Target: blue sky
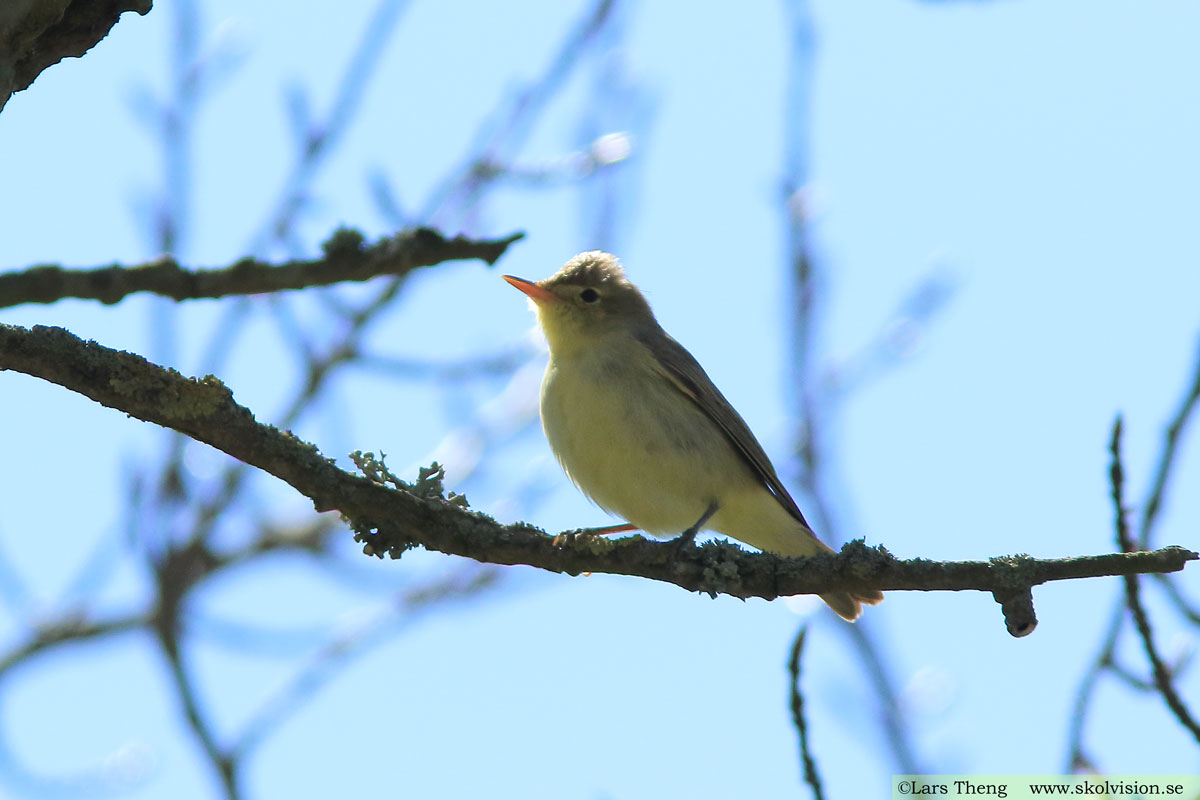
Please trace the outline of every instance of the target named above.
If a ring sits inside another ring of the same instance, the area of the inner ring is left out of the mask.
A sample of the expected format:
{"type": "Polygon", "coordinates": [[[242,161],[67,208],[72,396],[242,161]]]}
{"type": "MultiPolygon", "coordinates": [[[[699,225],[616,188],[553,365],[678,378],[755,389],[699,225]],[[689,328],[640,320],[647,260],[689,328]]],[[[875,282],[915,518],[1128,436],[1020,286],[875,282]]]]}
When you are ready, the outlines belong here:
{"type": "MultiPolygon", "coordinates": [[[[821,352],[830,369],[841,369],[891,325],[904,298],[931,274],[954,289],[945,307],[890,366],[853,387],[830,424],[841,530],[905,557],[976,559],[1020,551],[1051,558],[1113,549],[1105,446],[1114,414],[1125,413],[1131,498],[1143,497],[1163,426],[1181,396],[1200,333],[1200,246],[1194,234],[1200,176],[1200,57],[1193,44],[1200,13],[1192,3],[880,2],[867,6],[820,0],[811,7],[816,41],[806,196],[822,280],[821,352]]],[[[717,601],[629,578],[565,578],[517,568],[487,599],[399,625],[286,720],[250,762],[250,795],[604,798],[802,796],[783,665],[797,625],[811,620],[805,679],[817,756],[832,797],[880,797],[892,772],[871,695],[839,622],[803,603],[717,601]]],[[[777,2],[694,9],[648,2],[624,7],[625,48],[611,58],[651,113],[636,137],[613,246],[671,333],[693,352],[784,468],[793,421],[787,393],[786,282],[780,197],[788,18],[777,2]]],[[[920,764],[943,773],[1059,773],[1074,690],[1097,646],[1120,584],[1107,579],[1054,584],[1035,593],[1041,627],[1024,641],[1005,634],[997,605],[987,595],[894,593],[867,618],[901,687],[920,764]]],[[[175,5],[163,2],[146,18],[127,16],[90,55],[52,67],[0,114],[0,251],[5,269],[49,260],[85,266],[152,258],[142,210],[161,178],[161,155],[135,109],[164,90],[175,5]]],[[[465,153],[482,116],[504,95],[539,75],[586,6],[580,3],[438,4],[408,4],[335,154],[321,166],[300,231],[308,253],[340,223],[380,236],[392,230],[366,189],[369,172],[384,174],[412,214],[465,153]]],[[[145,594],[145,577],[121,558],[123,470],[162,451],[156,430],[33,379],[3,374],[0,547],[27,596],[7,606],[0,632],[14,642],[30,619],[59,609],[93,548],[110,539],[120,567],[101,593],[106,607],[121,608],[145,594]],[[47,538],[78,543],[77,555],[47,550],[47,538]]],[[[364,2],[335,17],[295,13],[291,4],[208,2],[200,15],[202,51],[239,53],[235,67],[209,94],[195,128],[194,216],[180,255],[194,265],[223,265],[247,253],[295,155],[283,92],[299,85],[320,117],[371,14],[364,2]]],[[[559,473],[530,415],[541,368],[536,359],[510,381],[441,389],[353,370],[296,431],[332,457],[382,448],[402,475],[437,457],[478,509],[552,530],[608,523],[559,473]],[[471,472],[476,430],[502,437],[471,472]]],[[[137,635],[44,658],[11,676],[0,697],[0,731],[23,767],[62,779],[109,761],[131,769],[130,797],[213,797],[214,785],[192,742],[181,732],[159,658],[137,635]]],[[[541,279],[593,240],[579,189],[510,187],[490,197],[474,233],[528,232],[494,271],[470,262],[421,273],[369,342],[377,354],[457,357],[529,341],[532,315],[498,273],[541,279]]],[[[314,632],[313,645],[386,607],[381,593],[447,567],[432,554],[357,564],[366,591],[298,559],[231,576],[196,601],[199,617],[314,632]]],[[[55,325],[202,375],[204,345],[221,318],[215,302],[182,308],[173,344],[151,335],[159,304],[137,297],[110,308],[83,302],[3,310],[5,323],[55,325]]],[[[1093,705],[1086,741],[1098,764],[1113,773],[1197,772],[1196,750],[1156,699],[1106,683],[1093,705]]],[[[305,660],[234,653],[201,635],[194,655],[219,733],[231,735],[305,660]]],[[[259,314],[244,347],[220,374],[239,400],[270,421],[297,374],[279,330],[259,314]]],[[[517,155],[523,164],[544,164],[578,147],[595,68],[588,68],[559,94],[517,155]]],[[[1200,512],[1200,447],[1186,441],[1158,543],[1195,546],[1200,512]]],[[[1195,639],[1150,591],[1166,652],[1191,652],[1195,639]]],[[[301,519],[307,504],[271,481],[258,491],[275,519],[301,519]]],[[[197,447],[188,466],[202,476],[222,461],[197,447]]],[[[301,297],[295,314],[318,325],[320,308],[301,297]]],[[[1141,651],[1127,635],[1121,655],[1141,672],[1141,651]]],[[[1191,673],[1180,684],[1189,699],[1200,693],[1191,673]]]]}

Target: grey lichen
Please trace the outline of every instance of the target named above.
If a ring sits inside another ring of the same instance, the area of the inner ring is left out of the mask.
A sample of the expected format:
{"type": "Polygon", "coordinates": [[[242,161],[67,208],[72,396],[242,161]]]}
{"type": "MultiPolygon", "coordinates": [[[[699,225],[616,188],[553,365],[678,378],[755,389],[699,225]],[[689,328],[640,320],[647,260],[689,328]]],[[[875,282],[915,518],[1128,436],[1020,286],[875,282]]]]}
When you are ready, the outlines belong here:
{"type": "Polygon", "coordinates": [[[405,552],[416,547],[418,543],[411,538],[402,534],[393,526],[384,527],[376,524],[373,520],[362,518],[352,518],[343,514],[342,519],[352,531],[354,540],[363,545],[363,554],[381,559],[386,555],[393,560],[399,559],[405,552]]]}
{"type": "Polygon", "coordinates": [[[719,557],[704,567],[703,574],[705,583],[711,588],[709,595],[715,597],[717,592],[740,596],[742,585],[741,574],[738,565],[735,561],[719,557]]]}
{"type": "Polygon", "coordinates": [[[874,547],[867,546],[862,538],[845,543],[839,555],[848,562],[848,572],[859,579],[868,580],[878,575],[885,569],[895,563],[896,559],[882,544],[874,547]]]}
{"type": "Polygon", "coordinates": [[[395,489],[407,492],[423,499],[441,501],[449,505],[465,509],[469,507],[466,496],[445,489],[444,484],[445,471],[443,467],[435,461],[428,467],[419,468],[417,481],[413,483],[406,482],[391,472],[386,466],[386,454],[381,450],[378,458],[371,452],[354,451],[348,456],[365,478],[380,485],[389,486],[395,489]]]}
{"type": "Polygon", "coordinates": [[[462,508],[468,508],[469,504],[465,496],[445,489],[443,481],[445,476],[444,468],[435,461],[428,467],[420,467],[417,482],[409,487],[410,492],[422,498],[429,499],[442,500],[450,505],[462,508]]]}
{"type": "Polygon", "coordinates": [[[636,543],[641,540],[641,536],[625,537],[618,539],[611,539],[604,535],[592,534],[583,529],[576,531],[570,531],[559,535],[556,539],[560,538],[564,540],[564,544],[568,544],[573,548],[583,550],[593,555],[600,556],[609,554],[622,547],[636,543]]]}
{"type": "Polygon", "coordinates": [[[390,485],[395,489],[407,490],[408,486],[405,482],[390,472],[385,463],[386,455],[382,450],[377,459],[373,452],[364,452],[356,450],[349,454],[349,458],[366,478],[374,483],[385,486],[390,485]]]}
{"type": "Polygon", "coordinates": [[[1029,573],[1031,557],[1027,554],[1015,554],[990,558],[989,563],[998,583],[1003,587],[1010,590],[1027,589],[1032,583],[1029,573]]]}
{"type": "Polygon", "coordinates": [[[153,404],[166,420],[176,421],[209,417],[231,400],[232,393],[220,380],[210,375],[199,379],[187,378],[172,370],[168,370],[166,375],[140,372],[126,372],[109,378],[109,387],[118,394],[136,402],[153,404]]]}
{"type": "MultiPolygon", "coordinates": [[[[437,502],[464,509],[469,506],[464,495],[446,491],[443,482],[444,470],[436,461],[430,466],[419,469],[417,482],[413,483],[405,482],[386,467],[386,454],[381,451],[378,457],[372,452],[354,451],[348,456],[365,478],[375,484],[411,494],[422,499],[437,502]]],[[[399,558],[403,553],[417,545],[416,541],[393,525],[386,529],[372,521],[345,518],[357,541],[364,544],[364,553],[381,558],[386,554],[393,559],[399,558]]]]}

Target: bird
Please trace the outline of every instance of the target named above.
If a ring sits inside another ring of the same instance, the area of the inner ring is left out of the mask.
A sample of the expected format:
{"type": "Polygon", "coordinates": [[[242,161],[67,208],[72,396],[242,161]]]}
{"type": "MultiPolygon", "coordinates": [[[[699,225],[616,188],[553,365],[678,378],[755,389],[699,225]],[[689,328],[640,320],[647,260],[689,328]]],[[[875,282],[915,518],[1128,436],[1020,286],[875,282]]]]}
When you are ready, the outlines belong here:
{"type": "MultiPolygon", "coordinates": [[[[506,274],[503,279],[528,296],[550,350],[540,392],[540,417],[549,446],[571,481],[595,504],[630,523],[607,530],[638,529],[656,536],[672,535],[689,544],[700,530],[712,530],[766,552],[789,557],[807,557],[835,552],[816,536],[747,423],[720,392],[694,357],[659,325],[645,296],[627,277],[617,257],[599,250],[577,254],[549,278],[536,282],[506,274]]],[[[861,615],[862,605],[882,602],[882,592],[871,590],[837,590],[819,596],[841,618],[852,622],[861,615]]]]}

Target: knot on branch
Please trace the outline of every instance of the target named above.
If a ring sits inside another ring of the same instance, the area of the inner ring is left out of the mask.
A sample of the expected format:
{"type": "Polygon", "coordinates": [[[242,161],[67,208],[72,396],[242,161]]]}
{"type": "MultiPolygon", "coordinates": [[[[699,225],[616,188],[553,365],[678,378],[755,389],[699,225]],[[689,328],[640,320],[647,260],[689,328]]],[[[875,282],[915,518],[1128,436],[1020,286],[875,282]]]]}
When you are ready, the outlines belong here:
{"type": "Polygon", "coordinates": [[[994,599],[1001,605],[1007,631],[1014,637],[1019,638],[1029,635],[1037,627],[1037,619],[1030,587],[997,589],[992,592],[994,599]]]}
{"type": "Polygon", "coordinates": [[[1014,637],[1019,638],[1029,635],[1038,625],[1032,597],[1032,582],[1028,576],[1036,565],[1036,560],[1024,553],[989,558],[990,567],[998,586],[992,592],[994,598],[1001,606],[1007,631],[1014,637]]]}

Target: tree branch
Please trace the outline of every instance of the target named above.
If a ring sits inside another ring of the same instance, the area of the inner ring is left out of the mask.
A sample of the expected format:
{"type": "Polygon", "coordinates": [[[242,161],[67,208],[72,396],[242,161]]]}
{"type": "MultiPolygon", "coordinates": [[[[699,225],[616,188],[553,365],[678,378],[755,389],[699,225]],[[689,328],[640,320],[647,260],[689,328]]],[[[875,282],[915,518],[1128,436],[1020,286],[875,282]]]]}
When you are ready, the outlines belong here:
{"type": "Polygon", "coordinates": [[[0,11],[0,110],[4,107],[12,92],[25,90],[42,71],[66,58],[81,56],[105,37],[124,12],[132,11],[145,16],[151,9],[151,0],[100,0],[85,3],[49,2],[42,0],[6,0],[0,11]]]}
{"type": "Polygon", "coordinates": [[[1037,559],[1021,555],[976,562],[942,562],[896,559],[882,547],[871,548],[853,541],[838,556],[791,559],[764,553],[748,553],[728,543],[710,542],[677,556],[675,543],[651,541],[635,535],[614,541],[571,533],[553,538],[526,524],[504,525],[433,496],[419,496],[343,471],[311,445],[287,432],[256,422],[251,412],[235,402],[229,389],[212,376],[193,380],[134,355],[87,342],[60,328],[0,326],[0,369],[15,370],[50,381],[135,417],[180,432],[281,479],[312,500],[317,511],[338,510],[347,518],[369,554],[398,556],[412,546],[504,565],[522,564],[573,575],[589,572],[629,575],[672,583],[691,591],[770,599],[791,595],[846,590],[978,590],[1009,595],[1052,580],[1179,570],[1200,554],[1178,547],[1135,553],[1120,553],[1065,559],[1037,559]]]}
{"type": "Polygon", "coordinates": [[[93,299],[110,305],[135,292],[149,292],[177,300],[246,295],[322,286],[347,281],[365,281],[381,275],[403,275],[415,269],[453,260],[480,259],[493,265],[511,244],[524,237],[521,231],[500,239],[474,240],[459,236],[449,240],[431,228],[414,228],[365,246],[361,232],[340,228],[324,244],[322,258],[273,264],[247,257],[228,267],[217,269],[187,269],[168,255],[147,264],[130,267],[116,266],[88,269],[74,269],[53,265],[39,265],[20,271],[0,274],[0,309],[27,303],[52,303],[66,298],[93,299]]]}

